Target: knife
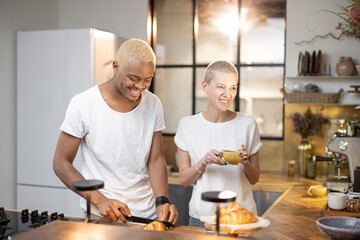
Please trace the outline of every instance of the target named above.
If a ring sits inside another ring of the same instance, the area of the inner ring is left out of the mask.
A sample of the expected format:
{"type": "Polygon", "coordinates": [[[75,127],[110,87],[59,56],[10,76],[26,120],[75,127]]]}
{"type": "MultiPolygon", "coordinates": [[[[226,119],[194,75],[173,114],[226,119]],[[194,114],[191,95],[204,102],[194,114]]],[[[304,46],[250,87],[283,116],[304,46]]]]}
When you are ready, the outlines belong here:
{"type": "MultiPolygon", "coordinates": [[[[145,218],[134,216],[129,217],[128,215],[124,214],[122,215],[126,218],[125,219],[133,222],[144,223],[148,224],[154,221],[159,221],[159,220],[145,218]]],[[[160,222],[163,222],[166,227],[173,228],[174,226],[171,222],[163,221],[160,222]]]]}

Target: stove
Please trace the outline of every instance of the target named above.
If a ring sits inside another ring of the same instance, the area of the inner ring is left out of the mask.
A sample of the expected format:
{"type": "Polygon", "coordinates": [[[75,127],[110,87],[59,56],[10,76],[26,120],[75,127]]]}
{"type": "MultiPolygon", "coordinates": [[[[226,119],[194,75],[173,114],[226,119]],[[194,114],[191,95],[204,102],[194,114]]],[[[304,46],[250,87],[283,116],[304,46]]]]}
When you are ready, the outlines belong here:
{"type": "MultiPolygon", "coordinates": [[[[30,211],[27,208],[21,211],[15,210],[7,210],[0,206],[0,240],[6,240],[11,239],[16,236],[47,224],[53,221],[61,221],[84,222],[85,218],[67,216],[62,213],[58,214],[57,212],[49,213],[46,211],[39,212],[38,210],[34,210],[30,211]]],[[[92,224],[103,224],[110,225],[127,226],[120,222],[112,222],[104,220],[93,219],[89,222],[92,224]]]]}

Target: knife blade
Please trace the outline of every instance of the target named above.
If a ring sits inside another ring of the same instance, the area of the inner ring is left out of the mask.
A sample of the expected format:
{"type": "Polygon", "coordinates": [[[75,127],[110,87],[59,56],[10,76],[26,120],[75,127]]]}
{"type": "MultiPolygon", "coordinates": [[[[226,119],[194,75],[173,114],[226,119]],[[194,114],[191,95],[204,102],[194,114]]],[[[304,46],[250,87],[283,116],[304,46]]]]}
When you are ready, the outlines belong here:
{"type": "MultiPolygon", "coordinates": [[[[145,218],[135,216],[131,216],[131,217],[125,214],[122,215],[124,216],[126,220],[134,222],[143,223],[149,224],[150,223],[154,221],[158,221],[160,220],[157,220],[145,218]]],[[[174,226],[171,222],[163,221],[160,222],[163,222],[166,227],[173,228],[174,226]]]]}

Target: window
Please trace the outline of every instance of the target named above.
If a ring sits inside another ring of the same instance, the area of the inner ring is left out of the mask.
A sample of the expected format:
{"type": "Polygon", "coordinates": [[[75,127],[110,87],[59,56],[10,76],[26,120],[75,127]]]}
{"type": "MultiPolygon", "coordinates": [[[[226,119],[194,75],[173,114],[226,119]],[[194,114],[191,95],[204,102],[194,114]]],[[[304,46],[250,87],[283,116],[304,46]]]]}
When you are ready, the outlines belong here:
{"type": "Polygon", "coordinates": [[[205,110],[207,100],[202,92],[201,85],[205,68],[212,60],[220,58],[232,61],[239,71],[239,93],[230,109],[251,115],[257,120],[262,138],[283,139],[283,97],[280,91],[284,83],[285,27],[285,0],[151,0],[151,7],[153,11],[152,20],[152,42],[157,58],[157,68],[151,91],[159,96],[164,108],[164,115],[167,128],[164,130],[164,134],[175,134],[178,122],[182,117],[198,113],[205,110]]]}

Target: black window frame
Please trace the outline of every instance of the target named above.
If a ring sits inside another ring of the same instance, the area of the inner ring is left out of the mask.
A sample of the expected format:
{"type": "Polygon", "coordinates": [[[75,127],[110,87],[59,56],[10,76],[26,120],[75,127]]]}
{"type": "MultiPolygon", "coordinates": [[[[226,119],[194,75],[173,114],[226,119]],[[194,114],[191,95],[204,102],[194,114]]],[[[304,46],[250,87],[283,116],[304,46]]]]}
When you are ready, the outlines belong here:
{"type": "MultiPolygon", "coordinates": [[[[237,49],[236,63],[234,65],[238,71],[238,79],[239,77],[237,92],[236,96],[234,100],[235,107],[234,111],[239,112],[240,110],[240,92],[239,94],[241,79],[241,67],[283,67],[283,81],[282,85],[284,86],[286,73],[286,32],[287,12],[286,10],[287,0],[284,0],[284,19],[285,23],[284,30],[284,63],[253,63],[249,64],[241,63],[240,55],[241,53],[241,31],[238,31],[237,38],[237,42],[236,51],[237,49]]],[[[196,114],[196,70],[199,68],[206,68],[209,64],[196,64],[196,35],[195,22],[198,17],[197,8],[198,0],[191,0],[192,2],[192,64],[170,64],[156,65],[156,68],[192,68],[192,115],[196,114]]],[[[150,33],[150,37],[149,41],[151,46],[156,53],[156,36],[154,36],[154,24],[156,24],[156,14],[155,10],[156,0],[149,0],[149,7],[148,18],[151,22],[150,27],[151,25],[150,33]]],[[[282,101],[283,103],[282,111],[283,115],[283,122],[282,137],[261,137],[262,140],[284,140],[285,104],[284,97],[282,101]]],[[[241,12],[242,0],[238,0],[238,16],[241,17],[241,12]]],[[[154,86],[157,82],[153,80],[149,90],[154,93],[154,86]]],[[[170,133],[163,133],[164,136],[173,136],[176,134],[170,133]]]]}

